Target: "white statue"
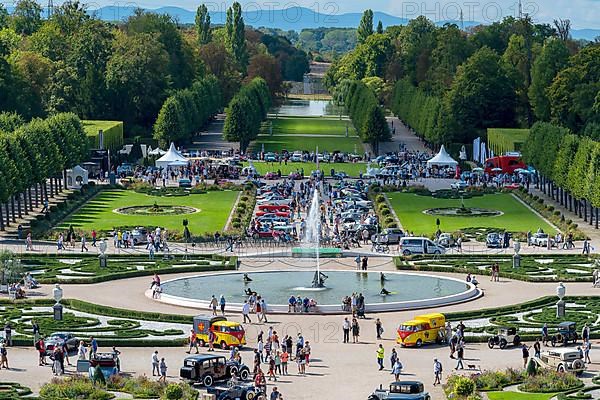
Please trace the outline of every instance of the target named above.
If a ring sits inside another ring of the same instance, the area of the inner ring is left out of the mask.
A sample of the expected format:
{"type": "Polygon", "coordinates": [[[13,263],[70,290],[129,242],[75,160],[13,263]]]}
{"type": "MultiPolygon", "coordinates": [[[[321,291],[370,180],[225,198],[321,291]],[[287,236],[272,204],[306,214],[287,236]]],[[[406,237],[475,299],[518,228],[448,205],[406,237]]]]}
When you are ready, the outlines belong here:
{"type": "Polygon", "coordinates": [[[556,290],[557,295],[559,298],[559,300],[562,300],[564,297],[566,293],[566,288],[562,282],[560,282],[557,287],[556,290]]]}
{"type": "Polygon", "coordinates": [[[106,251],[107,247],[106,239],[102,239],[102,241],[100,242],[98,247],[102,257],[103,256],[106,251]]]}

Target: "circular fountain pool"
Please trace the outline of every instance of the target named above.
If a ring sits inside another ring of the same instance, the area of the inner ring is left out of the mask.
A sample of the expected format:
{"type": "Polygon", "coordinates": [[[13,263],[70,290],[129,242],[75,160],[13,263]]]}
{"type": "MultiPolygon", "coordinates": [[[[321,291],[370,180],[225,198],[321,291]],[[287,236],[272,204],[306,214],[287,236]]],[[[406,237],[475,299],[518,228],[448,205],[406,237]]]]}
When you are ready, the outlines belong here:
{"type": "Polygon", "coordinates": [[[247,297],[245,290],[250,289],[265,297],[270,312],[287,312],[288,298],[292,295],[314,299],[318,304],[318,311],[326,313],[341,312],[341,302],[342,298],[355,292],[364,294],[367,311],[387,311],[430,307],[455,303],[470,300],[479,296],[480,292],[472,285],[458,279],[424,274],[412,274],[397,272],[385,272],[386,282],[382,285],[379,272],[365,272],[337,270],[322,270],[328,277],[325,289],[314,290],[310,287],[315,271],[279,270],[247,273],[253,281],[244,284],[242,272],[212,274],[182,278],[163,282],[161,300],[168,303],[197,308],[208,308],[213,293],[217,298],[222,294],[226,297],[228,310],[240,310],[242,304],[247,297]],[[382,287],[392,294],[385,296],[380,294],[382,287]]]}

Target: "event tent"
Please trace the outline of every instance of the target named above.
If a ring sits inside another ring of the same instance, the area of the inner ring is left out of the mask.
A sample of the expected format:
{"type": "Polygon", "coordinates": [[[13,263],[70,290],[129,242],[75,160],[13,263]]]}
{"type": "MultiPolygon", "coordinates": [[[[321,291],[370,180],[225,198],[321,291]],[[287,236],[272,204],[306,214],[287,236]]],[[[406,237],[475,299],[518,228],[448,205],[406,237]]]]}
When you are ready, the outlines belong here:
{"type": "Polygon", "coordinates": [[[427,166],[429,167],[433,166],[442,167],[456,167],[459,163],[453,159],[446,151],[444,145],[442,145],[440,151],[434,157],[427,161],[427,166]]]}
{"type": "Polygon", "coordinates": [[[187,165],[188,159],[175,149],[174,143],[171,144],[168,150],[163,156],[156,160],[155,165],[156,167],[165,169],[169,166],[183,165],[187,165]]]}

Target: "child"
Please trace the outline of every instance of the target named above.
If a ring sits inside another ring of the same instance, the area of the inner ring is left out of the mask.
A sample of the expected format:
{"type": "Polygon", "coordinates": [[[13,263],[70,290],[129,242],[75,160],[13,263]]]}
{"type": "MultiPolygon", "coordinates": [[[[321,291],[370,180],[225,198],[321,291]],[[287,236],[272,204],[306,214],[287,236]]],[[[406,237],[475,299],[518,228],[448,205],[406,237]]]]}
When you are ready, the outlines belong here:
{"type": "Polygon", "coordinates": [[[158,379],[159,383],[161,381],[165,383],[166,383],[167,370],[167,366],[164,358],[161,358],[160,365],[159,364],[160,372],[160,378],[158,379]]]}

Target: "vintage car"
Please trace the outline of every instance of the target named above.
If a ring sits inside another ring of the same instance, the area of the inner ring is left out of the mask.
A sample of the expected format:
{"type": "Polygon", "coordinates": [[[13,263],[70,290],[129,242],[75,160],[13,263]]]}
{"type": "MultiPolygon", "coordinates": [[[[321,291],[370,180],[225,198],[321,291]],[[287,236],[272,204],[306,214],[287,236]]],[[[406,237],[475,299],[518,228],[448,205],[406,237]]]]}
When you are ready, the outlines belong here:
{"type": "Polygon", "coordinates": [[[214,345],[226,349],[230,347],[241,347],[246,344],[245,331],[241,324],[232,321],[228,321],[225,317],[215,316],[200,315],[193,318],[194,329],[196,333],[199,346],[203,346],[208,342],[209,331],[212,331],[215,335],[214,345]]]}
{"type": "Polygon", "coordinates": [[[52,354],[56,346],[61,346],[66,343],[67,352],[70,354],[76,353],[79,345],[80,340],[72,333],[64,332],[54,332],[45,340],[45,344],[46,354],[48,355],[52,354]]]}
{"type": "Polygon", "coordinates": [[[549,246],[548,245],[548,241],[550,240],[552,247],[554,244],[554,240],[546,233],[536,233],[531,237],[530,242],[530,244],[534,246],[545,247],[549,246]]]}
{"type": "Polygon", "coordinates": [[[275,204],[262,204],[258,206],[259,211],[268,212],[288,212],[291,210],[290,209],[289,205],[275,204]]]}
{"type": "Polygon", "coordinates": [[[578,336],[576,328],[576,323],[574,322],[564,321],[566,322],[561,322],[558,326],[558,331],[555,335],[551,336],[550,340],[553,347],[558,344],[562,344],[563,346],[567,346],[569,342],[573,341],[573,344],[577,344],[578,336]]]}
{"type": "Polygon", "coordinates": [[[402,323],[397,330],[397,343],[405,347],[411,346],[420,347],[426,343],[442,343],[445,339],[445,315],[438,313],[433,313],[429,314],[419,315],[413,319],[402,323]]]}
{"type": "Polygon", "coordinates": [[[510,344],[517,346],[521,343],[520,341],[520,337],[517,332],[517,327],[499,327],[497,335],[493,336],[488,339],[488,346],[491,350],[495,346],[499,346],[501,350],[504,349],[510,344]]]}
{"type": "Polygon", "coordinates": [[[93,377],[95,372],[95,368],[99,365],[105,379],[118,374],[120,370],[120,364],[119,359],[117,354],[113,352],[108,352],[104,353],[96,352],[90,359],[90,365],[88,373],[91,380],[93,377]]]}
{"type": "Polygon", "coordinates": [[[489,248],[501,248],[502,246],[501,237],[498,233],[494,232],[487,234],[486,241],[486,247],[489,248]]]}
{"type": "Polygon", "coordinates": [[[373,242],[385,243],[390,244],[398,244],[401,238],[405,236],[403,231],[399,228],[386,228],[381,231],[378,235],[373,235],[370,240],[373,242]]]}
{"type": "Polygon", "coordinates": [[[456,245],[456,241],[455,240],[450,233],[441,233],[437,240],[436,239],[435,243],[445,248],[449,248],[454,246],[456,245]]]}
{"type": "Polygon", "coordinates": [[[540,357],[532,357],[532,360],[536,363],[537,367],[547,369],[553,369],[559,372],[572,372],[579,376],[582,375],[586,368],[580,351],[575,349],[568,349],[565,348],[561,349],[552,349],[541,352],[540,357]]]}
{"type": "Polygon", "coordinates": [[[425,392],[423,383],[416,381],[397,381],[391,383],[389,387],[384,389],[382,385],[371,394],[368,398],[368,400],[430,400],[431,398],[428,392],[425,392]]]}
{"type": "Polygon", "coordinates": [[[206,387],[212,386],[215,382],[226,381],[234,377],[245,380],[250,376],[249,368],[245,365],[232,360],[228,361],[225,356],[210,354],[200,354],[189,356],[184,359],[184,365],[180,369],[180,377],[185,380],[191,383],[199,383],[206,387]]]}
{"type": "Polygon", "coordinates": [[[228,387],[211,387],[207,388],[207,393],[216,395],[216,400],[267,400],[267,395],[256,389],[252,383],[238,383],[232,384],[228,383],[228,387]]]}

